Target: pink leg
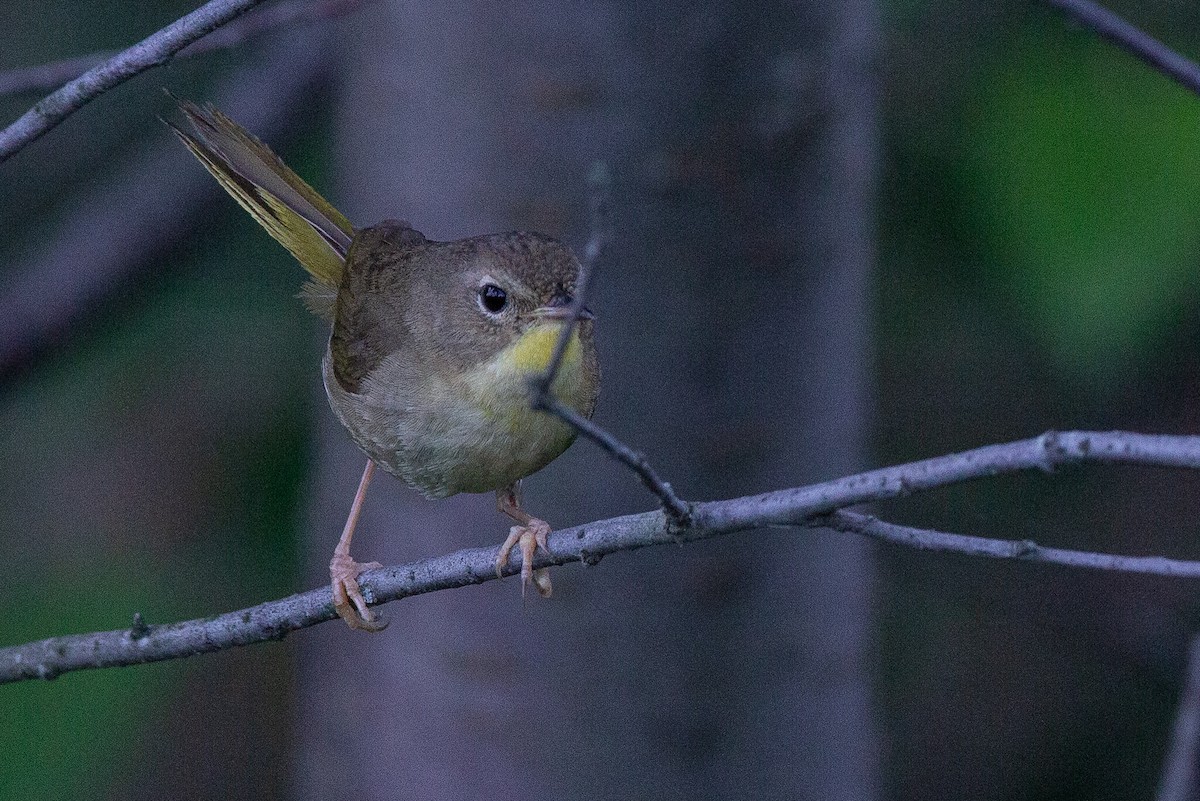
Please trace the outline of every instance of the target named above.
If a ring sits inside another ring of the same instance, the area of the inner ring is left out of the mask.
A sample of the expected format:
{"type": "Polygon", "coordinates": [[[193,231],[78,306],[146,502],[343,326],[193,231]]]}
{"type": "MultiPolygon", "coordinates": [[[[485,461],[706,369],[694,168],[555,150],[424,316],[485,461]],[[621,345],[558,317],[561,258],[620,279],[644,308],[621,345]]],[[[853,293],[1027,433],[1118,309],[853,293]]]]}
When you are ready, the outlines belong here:
{"type": "Polygon", "coordinates": [[[519,547],[522,557],[521,575],[523,594],[531,582],[541,597],[550,597],[552,590],[548,569],[543,568],[535,571],[532,566],[537,547],[548,551],[548,536],[551,531],[549,524],[530,515],[520,508],[519,482],[497,491],[497,509],[519,523],[512,527],[496,558],[497,576],[501,575],[508,562],[513,547],[519,547]]]}
{"type": "Polygon", "coordinates": [[[330,572],[334,607],[340,617],[352,628],[374,632],[383,630],[388,623],[377,618],[369,608],[362,594],[357,579],[365,571],[382,567],[379,562],[357,563],[349,556],[350,545],[360,514],[365,495],[375,469],[375,462],[368,460],[344,528],[330,563],[330,572]]]}

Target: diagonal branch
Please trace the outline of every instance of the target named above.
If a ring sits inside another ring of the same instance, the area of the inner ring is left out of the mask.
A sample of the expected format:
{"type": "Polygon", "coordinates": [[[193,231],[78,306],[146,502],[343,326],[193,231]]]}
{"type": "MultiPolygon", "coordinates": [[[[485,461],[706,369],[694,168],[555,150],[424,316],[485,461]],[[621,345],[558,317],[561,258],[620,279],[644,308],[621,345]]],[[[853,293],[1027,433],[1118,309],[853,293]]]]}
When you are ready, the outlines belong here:
{"type": "Polygon", "coordinates": [[[0,132],[0,164],[47,132],[99,95],[147,69],[164,64],[183,48],[250,9],[263,0],[211,0],[203,6],[188,14],[61,87],[37,103],[24,115],[0,132]]]}
{"type": "MultiPolygon", "coordinates": [[[[196,211],[215,198],[216,189],[205,174],[187,170],[174,181],[164,181],[162,176],[177,170],[179,155],[177,142],[164,139],[141,149],[100,188],[83,192],[65,205],[61,223],[42,232],[43,246],[17,259],[0,288],[0,370],[0,389],[61,336],[63,331],[118,288],[124,286],[153,255],[169,247],[192,226],[196,211]]],[[[274,41],[257,51],[249,61],[229,74],[213,91],[220,104],[266,136],[283,131],[314,86],[327,79],[329,58],[325,36],[305,34],[274,41]],[[269,98],[262,97],[261,86],[273,87],[269,98]]]]}
{"type": "Polygon", "coordinates": [[[1068,14],[1084,26],[1130,53],[1155,69],[1172,78],[1196,94],[1200,94],[1200,66],[1175,51],[1114,13],[1090,0],[1046,0],[1049,4],[1068,14]]]}
{"type": "MultiPolygon", "coordinates": [[[[685,542],[776,526],[833,527],[905,546],[985,557],[1039,561],[1081,567],[1182,578],[1200,578],[1200,561],[1182,561],[1156,557],[1130,557],[1046,548],[1029,541],[992,540],[890,525],[867,516],[838,511],[847,507],[981,478],[1034,469],[1052,472],[1061,465],[1089,462],[1200,469],[1200,436],[1151,435],[1120,432],[1048,432],[1042,436],[867,472],[814,485],[722,501],[693,504],[691,527],[681,530],[671,525],[664,512],[652,512],[595,522],[555,532],[534,567],[546,567],[574,562],[594,565],[608,554],[649,546],[685,542]]],[[[275,639],[335,617],[327,587],[215,617],[149,627],[137,616],[131,629],[63,636],[0,649],[0,683],[57,676],[68,671],[161,661],[275,639]]],[[[360,580],[369,603],[380,604],[412,595],[485,582],[494,578],[495,548],[479,548],[366,572],[360,580]]],[[[506,575],[520,572],[519,557],[506,567],[506,575]]]]}
{"type": "Polygon", "coordinates": [[[608,210],[612,179],[608,164],[597,161],[590,171],[587,182],[590,212],[590,235],[586,245],[568,321],[557,338],[547,369],[531,382],[531,406],[535,409],[554,415],[600,446],[608,454],[631,469],[659,500],[672,525],[678,529],[690,526],[690,508],[656,472],[645,457],[627,446],[611,434],[553,397],[551,387],[560,369],[571,337],[582,315],[586,313],[588,292],[599,262],[611,238],[608,210]]]}
{"type": "MultiPolygon", "coordinates": [[[[190,57],[217,50],[234,48],[281,28],[297,26],[317,21],[336,19],[358,9],[371,0],[282,0],[242,17],[192,43],[177,53],[175,57],[190,57]]],[[[117,51],[104,51],[36,65],[0,72],[0,96],[53,89],[117,55],[117,51]]]]}
{"type": "Polygon", "coordinates": [[[557,339],[548,365],[544,373],[533,382],[536,399],[541,400],[551,397],[550,389],[561,368],[568,345],[581,317],[585,312],[591,282],[603,253],[611,238],[608,219],[608,206],[612,180],[609,166],[603,162],[595,162],[588,176],[587,185],[589,200],[589,222],[590,232],[569,312],[568,324],[563,326],[557,339]]]}
{"type": "Polygon", "coordinates": [[[679,498],[669,483],[662,479],[643,454],[632,449],[603,428],[552,397],[535,398],[535,408],[553,414],[576,429],[581,434],[595,443],[616,460],[630,468],[639,478],[645,487],[658,498],[673,527],[678,530],[691,525],[691,504],[679,498]]]}

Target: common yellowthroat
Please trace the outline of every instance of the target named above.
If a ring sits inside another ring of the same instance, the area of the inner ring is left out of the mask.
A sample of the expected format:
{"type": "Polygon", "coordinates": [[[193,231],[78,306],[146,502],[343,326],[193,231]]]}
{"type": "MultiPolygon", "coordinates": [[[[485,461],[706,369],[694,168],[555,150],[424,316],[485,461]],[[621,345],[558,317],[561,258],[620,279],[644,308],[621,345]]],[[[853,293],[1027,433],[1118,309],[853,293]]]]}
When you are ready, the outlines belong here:
{"type": "MultiPolygon", "coordinates": [[[[527,232],[498,233],[445,242],[430,241],[406,222],[390,221],[358,229],[279,159],[268,147],[217,109],[179,101],[192,133],[170,126],[225,190],[300,262],[311,278],[302,292],[310,309],[333,324],[323,363],[323,379],[331,408],[368,460],[330,568],[334,607],[350,627],[377,631],[385,625],[368,607],[356,579],[379,563],[356,563],[348,552],[364,496],[376,464],[431,499],[463,492],[496,492],[498,509],[516,521],[495,560],[498,574],[515,546],[522,552],[522,581],[549,595],[549,575],[530,569],[537,547],[546,547],[550,526],[520,508],[519,482],[559,456],[575,438],[575,429],[531,407],[530,380],[546,370],[563,325],[568,325],[580,266],[565,244],[542,234],[527,232]]],[[[558,400],[590,418],[600,387],[591,313],[583,312],[572,335],[551,391],[558,400]]]]}

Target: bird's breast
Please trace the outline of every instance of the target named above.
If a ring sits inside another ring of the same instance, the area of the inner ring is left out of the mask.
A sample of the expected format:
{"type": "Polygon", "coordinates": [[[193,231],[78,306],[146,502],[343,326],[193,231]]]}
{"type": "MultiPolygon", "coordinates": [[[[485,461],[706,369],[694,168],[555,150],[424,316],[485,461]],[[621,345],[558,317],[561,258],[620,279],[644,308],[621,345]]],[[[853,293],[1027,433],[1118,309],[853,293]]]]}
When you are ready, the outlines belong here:
{"type": "MultiPolygon", "coordinates": [[[[530,380],[547,369],[563,323],[550,320],[534,326],[488,360],[454,378],[413,371],[399,355],[384,360],[358,393],[347,393],[338,386],[326,357],[326,385],[332,408],[358,444],[377,463],[429,497],[442,497],[460,492],[484,492],[502,488],[538,470],[560,455],[573,442],[575,431],[562,422],[531,407],[530,380]]],[[[574,332],[551,390],[556,398],[589,417],[598,391],[594,350],[574,332]]]]}

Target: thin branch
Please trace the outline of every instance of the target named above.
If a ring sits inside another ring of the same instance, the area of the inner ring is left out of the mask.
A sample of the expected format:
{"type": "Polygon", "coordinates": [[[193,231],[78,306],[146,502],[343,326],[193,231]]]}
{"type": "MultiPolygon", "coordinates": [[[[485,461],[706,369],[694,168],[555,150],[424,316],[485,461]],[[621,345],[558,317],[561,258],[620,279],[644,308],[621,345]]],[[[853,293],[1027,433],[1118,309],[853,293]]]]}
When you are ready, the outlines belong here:
{"type": "MultiPolygon", "coordinates": [[[[325,20],[335,19],[355,11],[372,0],[283,0],[241,17],[184,48],[176,54],[176,58],[190,57],[222,49],[234,48],[275,30],[325,20]]],[[[0,73],[0,97],[29,92],[53,89],[117,55],[117,51],[102,51],[58,61],[14,69],[0,73]]]]}
{"type": "Polygon", "coordinates": [[[587,183],[589,200],[590,234],[585,249],[568,322],[561,330],[546,370],[531,382],[531,406],[535,409],[554,415],[600,446],[603,450],[635,472],[646,486],[660,501],[673,526],[677,528],[690,526],[690,508],[656,472],[645,457],[622,443],[614,436],[556,399],[551,392],[551,387],[561,367],[569,342],[581,316],[585,313],[589,289],[601,258],[611,239],[608,211],[612,180],[608,165],[597,161],[590,170],[587,183]]]}
{"type": "MultiPolygon", "coordinates": [[[[195,224],[197,212],[220,192],[203,172],[177,169],[181,158],[176,141],[164,130],[157,144],[142,148],[101,187],[72,199],[62,211],[61,224],[41,232],[39,248],[18,258],[0,288],[0,379],[0,387],[20,368],[26,366],[72,323],[129,280],[158,253],[171,246],[195,224]],[[178,174],[168,182],[163,175],[178,174]]],[[[303,100],[322,79],[329,63],[323,32],[313,31],[271,42],[229,75],[212,92],[218,103],[266,137],[281,134],[292,116],[304,110],[303,100]],[[267,98],[258,89],[263,86],[273,87],[267,98]]]]}
{"type": "MultiPolygon", "coordinates": [[[[692,541],[772,526],[833,526],[911,547],[980,556],[1052,562],[1071,566],[1178,577],[1200,578],[1200,562],[1094,554],[1043,547],[1027,541],[1008,542],[893,526],[866,516],[838,512],[846,507],[981,478],[1033,469],[1051,472],[1061,465],[1083,462],[1116,463],[1200,469],[1200,437],[1151,435],[1117,432],[1050,432],[1039,437],[867,472],[815,485],[723,501],[693,504],[692,525],[679,531],[661,510],[601,521],[555,532],[534,563],[539,568],[578,562],[593,566],[608,554],[650,546],[692,541]]],[[[275,639],[335,617],[327,586],[301,594],[212,618],[155,626],[135,617],[132,628],[59,637],[0,649],[0,683],[57,676],[68,671],[160,661],[275,639]]],[[[367,572],[360,581],[368,601],[375,605],[418,594],[493,580],[496,548],[479,548],[367,572]]],[[[506,574],[518,573],[521,567],[519,555],[506,567],[506,574]]]]}
{"type": "Polygon", "coordinates": [[[0,133],[0,164],[41,136],[99,95],[147,69],[164,64],[183,48],[257,5],[263,0],[211,0],[202,7],[188,14],[51,93],[0,133]]]}
{"type": "MultiPolygon", "coordinates": [[[[1035,438],[990,446],[893,467],[884,468],[816,485],[767,493],[753,498],[753,517],[764,524],[801,525],[808,519],[862,503],[884,500],[974,479],[1034,469],[1050,473],[1064,465],[1089,462],[1200,469],[1200,436],[1149,435],[1125,432],[1050,432],[1035,438]]],[[[743,500],[717,504],[693,504],[694,525],[734,530],[749,511],[742,508],[743,500]]]]}
{"type": "Polygon", "coordinates": [[[1068,14],[1081,24],[1130,53],[1152,67],[1175,80],[1196,94],[1200,94],[1200,65],[1186,58],[1122,18],[1091,0],[1046,0],[1049,4],[1068,14]]]}
{"type": "Polygon", "coordinates": [[[1149,557],[1127,556],[1056,548],[1043,546],[1032,540],[1001,540],[922,529],[885,522],[873,516],[847,511],[839,511],[827,516],[813,519],[810,524],[848,533],[860,534],[882,542],[933,552],[948,552],[977,557],[1045,563],[1096,570],[1186,578],[1200,578],[1200,561],[1182,561],[1153,556],[1149,557]]]}
{"type": "Polygon", "coordinates": [[[1170,745],[1155,801],[1196,801],[1198,759],[1200,755],[1200,634],[1193,638],[1190,646],[1187,669],[1171,737],[1170,745]]]}
{"type": "Polygon", "coordinates": [[[587,183],[589,202],[589,222],[590,232],[570,309],[569,319],[557,338],[549,364],[543,374],[534,381],[535,408],[540,408],[540,402],[551,397],[551,387],[560,370],[569,342],[585,309],[592,279],[602,256],[611,238],[608,220],[608,205],[612,181],[610,170],[606,163],[599,161],[594,163],[589,173],[587,183]]]}
{"type": "Polygon", "coordinates": [[[692,506],[678,497],[670,485],[659,476],[644,455],[631,449],[602,428],[552,397],[539,398],[535,407],[555,415],[601,447],[606,452],[635,472],[649,491],[659,498],[663,508],[675,530],[683,529],[691,525],[692,506]]]}

